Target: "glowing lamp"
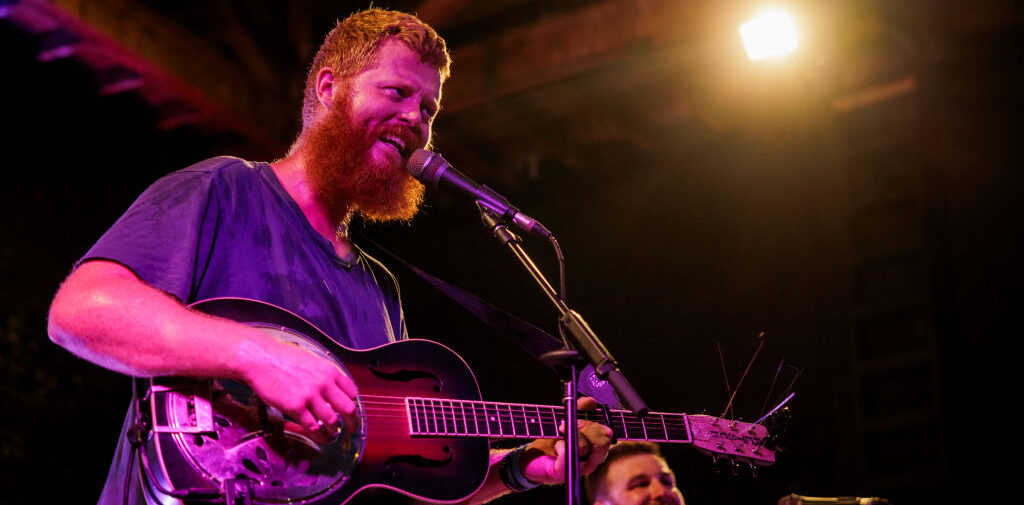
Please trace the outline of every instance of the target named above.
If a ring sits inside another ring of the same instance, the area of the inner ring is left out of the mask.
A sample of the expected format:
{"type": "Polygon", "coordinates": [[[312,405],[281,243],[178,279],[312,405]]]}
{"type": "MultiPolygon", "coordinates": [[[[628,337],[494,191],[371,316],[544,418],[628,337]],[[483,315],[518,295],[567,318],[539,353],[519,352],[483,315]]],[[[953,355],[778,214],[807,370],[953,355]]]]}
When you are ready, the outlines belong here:
{"type": "Polygon", "coordinates": [[[765,11],[752,19],[740,25],[739,30],[748,58],[755,61],[780,56],[794,50],[798,44],[795,27],[789,14],[783,11],[765,11]]]}

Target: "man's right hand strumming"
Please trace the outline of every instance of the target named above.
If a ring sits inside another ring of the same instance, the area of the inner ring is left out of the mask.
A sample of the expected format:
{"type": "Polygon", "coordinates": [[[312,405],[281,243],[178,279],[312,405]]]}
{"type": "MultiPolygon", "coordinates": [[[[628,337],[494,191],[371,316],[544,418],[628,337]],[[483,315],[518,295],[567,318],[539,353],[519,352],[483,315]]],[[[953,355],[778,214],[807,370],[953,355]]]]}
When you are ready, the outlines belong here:
{"type": "Polygon", "coordinates": [[[350,432],[358,426],[355,403],[358,393],[356,385],[335,363],[300,347],[271,337],[270,341],[249,340],[241,343],[238,353],[242,378],[264,402],[280,410],[295,421],[316,440],[321,432],[328,437],[336,436],[339,414],[344,425],[350,432]]]}

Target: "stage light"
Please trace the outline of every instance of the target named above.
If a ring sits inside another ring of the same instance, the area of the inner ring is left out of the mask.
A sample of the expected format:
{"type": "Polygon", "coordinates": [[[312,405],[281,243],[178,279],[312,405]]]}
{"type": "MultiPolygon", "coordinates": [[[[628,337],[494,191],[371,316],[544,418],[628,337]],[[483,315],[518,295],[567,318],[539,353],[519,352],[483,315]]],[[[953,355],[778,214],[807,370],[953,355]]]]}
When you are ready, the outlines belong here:
{"type": "Polygon", "coordinates": [[[771,10],[760,13],[752,19],[740,25],[739,30],[748,58],[755,61],[780,56],[795,50],[798,44],[795,27],[789,14],[780,10],[771,10]]]}

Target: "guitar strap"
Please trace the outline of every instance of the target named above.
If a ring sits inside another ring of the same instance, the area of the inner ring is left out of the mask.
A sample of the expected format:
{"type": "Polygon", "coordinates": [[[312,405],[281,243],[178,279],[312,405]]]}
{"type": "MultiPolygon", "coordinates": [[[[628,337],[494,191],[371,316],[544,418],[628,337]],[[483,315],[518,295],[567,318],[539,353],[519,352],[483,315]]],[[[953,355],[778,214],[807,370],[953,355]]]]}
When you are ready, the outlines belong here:
{"type": "MultiPolygon", "coordinates": [[[[538,360],[543,354],[563,347],[561,340],[556,338],[529,322],[517,317],[463,289],[438,278],[409,263],[362,234],[354,233],[362,245],[370,245],[373,250],[401,265],[425,281],[430,285],[454,301],[504,337],[516,344],[529,354],[538,360]]],[[[595,398],[601,403],[620,410],[622,405],[610,384],[596,376],[592,366],[588,364],[577,376],[577,388],[580,393],[595,398]]]]}

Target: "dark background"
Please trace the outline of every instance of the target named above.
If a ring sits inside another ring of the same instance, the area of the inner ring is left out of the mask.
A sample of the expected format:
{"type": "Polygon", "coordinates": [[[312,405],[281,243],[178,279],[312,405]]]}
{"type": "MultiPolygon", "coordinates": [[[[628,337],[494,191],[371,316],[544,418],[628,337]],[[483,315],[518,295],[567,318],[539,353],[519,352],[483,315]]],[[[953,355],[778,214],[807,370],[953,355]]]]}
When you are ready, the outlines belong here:
{"type": "MultiPolygon", "coordinates": [[[[764,334],[765,347],[737,397],[736,414],[749,421],[759,415],[779,360],[799,369],[789,448],[757,479],[715,473],[708,458],[686,446],[663,447],[689,504],[771,504],[784,494],[882,496],[900,504],[984,501],[1000,494],[997,455],[1013,448],[1014,419],[1005,412],[1017,395],[1003,396],[1019,329],[1010,323],[1021,311],[1021,211],[1022,9],[1013,2],[791,2],[805,28],[801,50],[790,60],[757,65],[744,59],[734,30],[758,5],[746,2],[508,1],[375,2],[420,13],[448,38],[455,62],[435,134],[436,149],[463,171],[500,191],[555,232],[567,257],[569,303],[586,317],[655,411],[720,413],[728,397],[715,344],[719,344],[733,385],[764,334]]],[[[45,331],[48,301],[74,262],[153,179],[211,155],[238,154],[268,161],[281,155],[296,131],[303,75],[321,36],[362,2],[56,2],[69,18],[54,15],[49,2],[0,1],[0,112],[4,123],[0,280],[0,397],[6,413],[0,427],[0,503],[95,501],[103,482],[130,392],[130,380],[82,361],[49,342],[45,331]],[[133,27],[151,28],[142,42],[129,36],[133,27]],[[61,46],[84,49],[59,57],[61,46]],[[90,46],[115,61],[98,61],[90,46]]],[[[363,233],[421,267],[553,332],[554,315],[530,280],[480,225],[472,204],[442,193],[430,193],[425,210],[409,225],[361,226],[363,233]]],[[[474,367],[486,399],[553,404],[560,398],[555,376],[393,263],[401,284],[410,333],[449,344],[474,367]]],[[[553,281],[558,273],[548,244],[528,239],[528,248],[553,281]]],[[[560,500],[558,487],[505,499],[509,503],[560,500]]],[[[797,371],[786,366],[775,396],[797,371]]]]}

